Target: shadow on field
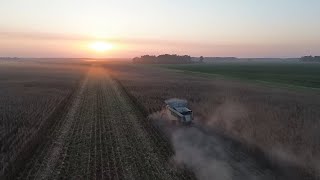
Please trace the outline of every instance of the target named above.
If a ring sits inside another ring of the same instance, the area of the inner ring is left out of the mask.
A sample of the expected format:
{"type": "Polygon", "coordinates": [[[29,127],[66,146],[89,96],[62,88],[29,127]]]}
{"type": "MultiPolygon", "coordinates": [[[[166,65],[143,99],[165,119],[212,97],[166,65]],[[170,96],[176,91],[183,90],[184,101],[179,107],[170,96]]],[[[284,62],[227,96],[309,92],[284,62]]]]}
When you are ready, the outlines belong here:
{"type": "Polygon", "coordinates": [[[291,180],[310,179],[317,179],[304,170],[284,162],[279,163],[279,162],[272,161],[260,150],[256,147],[249,147],[244,145],[240,142],[216,132],[204,125],[199,123],[196,123],[190,126],[178,125],[173,125],[163,114],[163,112],[158,112],[150,115],[149,119],[164,132],[171,142],[176,154],[172,157],[174,162],[178,165],[182,165],[193,171],[198,179],[204,180],[215,179],[220,179],[224,180],[233,179],[245,180],[256,179],[286,179],[291,180]]]}

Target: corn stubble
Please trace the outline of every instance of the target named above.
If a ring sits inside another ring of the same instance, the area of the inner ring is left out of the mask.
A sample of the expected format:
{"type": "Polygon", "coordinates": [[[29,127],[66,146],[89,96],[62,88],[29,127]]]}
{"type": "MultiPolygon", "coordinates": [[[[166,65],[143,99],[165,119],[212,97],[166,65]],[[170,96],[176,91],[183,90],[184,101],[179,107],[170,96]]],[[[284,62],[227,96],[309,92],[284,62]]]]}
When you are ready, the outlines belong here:
{"type": "Polygon", "coordinates": [[[113,76],[117,79],[142,109],[148,114],[161,111],[165,100],[173,97],[178,98],[187,99],[195,116],[195,121],[201,124],[238,141],[250,147],[258,148],[265,153],[268,158],[276,163],[287,164],[300,167],[310,173],[319,175],[320,154],[319,131],[320,123],[318,120],[320,117],[320,94],[313,91],[294,91],[283,88],[277,88],[231,80],[227,80],[220,78],[211,78],[172,71],[151,66],[127,65],[122,65],[112,64],[105,67],[113,72],[113,76]]]}

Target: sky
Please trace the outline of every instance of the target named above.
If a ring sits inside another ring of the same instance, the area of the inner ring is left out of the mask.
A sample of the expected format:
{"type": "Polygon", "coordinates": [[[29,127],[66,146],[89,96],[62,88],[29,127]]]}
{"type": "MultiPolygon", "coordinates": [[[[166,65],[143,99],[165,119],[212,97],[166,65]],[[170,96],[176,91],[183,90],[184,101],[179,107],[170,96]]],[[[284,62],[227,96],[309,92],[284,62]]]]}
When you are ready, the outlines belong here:
{"type": "Polygon", "coordinates": [[[187,54],[193,56],[226,56],[249,57],[299,57],[305,55],[320,55],[320,0],[151,0],[52,0],[48,1],[40,0],[0,0],[0,56],[33,57],[108,57],[129,58],[146,54],[156,55],[165,53],[174,54],[187,54]],[[103,42],[113,46],[105,51],[99,51],[90,47],[97,42],[103,42]]]}

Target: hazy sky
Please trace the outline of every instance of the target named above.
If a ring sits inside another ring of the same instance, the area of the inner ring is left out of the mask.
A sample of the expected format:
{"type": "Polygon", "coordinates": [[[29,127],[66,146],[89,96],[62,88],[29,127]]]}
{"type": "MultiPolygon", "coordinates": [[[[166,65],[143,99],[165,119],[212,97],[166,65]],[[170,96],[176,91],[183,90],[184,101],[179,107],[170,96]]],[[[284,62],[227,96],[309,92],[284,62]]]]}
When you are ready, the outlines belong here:
{"type": "Polygon", "coordinates": [[[211,56],[267,57],[292,57],[310,54],[320,56],[320,0],[49,0],[0,0],[0,56],[59,57],[131,57],[136,55],[170,53],[211,56]],[[98,53],[87,47],[94,41],[105,41],[114,45],[112,50],[98,53]]]}

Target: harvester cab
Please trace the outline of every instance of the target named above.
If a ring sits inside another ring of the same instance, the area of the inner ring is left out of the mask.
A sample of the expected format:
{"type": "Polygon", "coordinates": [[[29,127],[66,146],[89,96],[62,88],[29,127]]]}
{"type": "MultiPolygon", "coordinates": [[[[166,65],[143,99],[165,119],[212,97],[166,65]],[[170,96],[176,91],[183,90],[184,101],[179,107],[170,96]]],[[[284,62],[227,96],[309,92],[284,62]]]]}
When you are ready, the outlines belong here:
{"type": "Polygon", "coordinates": [[[165,100],[166,106],[166,112],[168,116],[171,121],[176,122],[187,125],[189,125],[192,123],[193,119],[193,112],[186,106],[188,105],[186,100],[176,99],[165,100]]]}

